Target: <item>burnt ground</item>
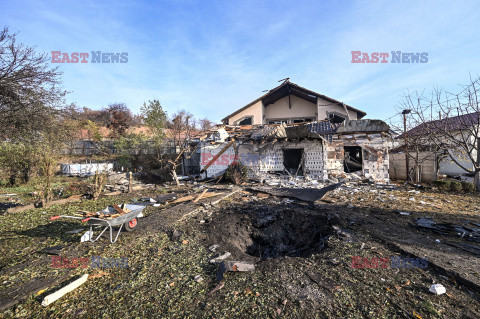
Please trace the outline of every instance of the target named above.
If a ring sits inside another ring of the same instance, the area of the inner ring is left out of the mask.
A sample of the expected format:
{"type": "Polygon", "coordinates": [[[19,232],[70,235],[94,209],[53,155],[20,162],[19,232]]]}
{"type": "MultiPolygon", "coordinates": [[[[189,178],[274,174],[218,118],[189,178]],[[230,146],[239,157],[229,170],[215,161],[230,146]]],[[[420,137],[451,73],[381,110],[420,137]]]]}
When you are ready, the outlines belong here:
{"type": "MultiPolygon", "coordinates": [[[[149,207],[136,232],[122,234],[117,243],[79,244],[77,235],[65,235],[65,231],[79,228],[76,223],[58,225],[43,220],[66,207],[51,207],[44,213],[37,211],[22,213],[24,218],[14,231],[5,226],[20,216],[3,216],[1,238],[3,242],[0,276],[3,285],[0,294],[17,286],[39,285],[43,280],[52,280],[40,295],[34,293],[2,313],[0,317],[158,317],[212,317],[361,318],[480,318],[480,255],[476,248],[480,246],[475,230],[480,221],[480,203],[476,195],[444,193],[428,190],[381,189],[370,185],[347,185],[314,204],[247,191],[240,191],[218,203],[213,204],[220,196],[194,203],[183,203],[176,206],[149,207]],[[120,269],[52,269],[47,256],[35,252],[44,247],[63,244],[62,256],[82,256],[129,257],[129,267],[120,269]],[[40,304],[41,296],[53,290],[55,279],[69,277],[88,272],[91,276],[86,284],[45,309],[40,304]],[[255,261],[256,272],[227,272],[220,287],[217,278],[217,267],[209,260],[230,251],[229,260],[255,261]],[[434,282],[446,286],[447,293],[439,296],[427,291],[434,282]],[[435,222],[431,228],[419,227],[415,222],[424,216],[435,222]],[[414,258],[427,258],[427,268],[415,267],[414,258]],[[353,256],[362,256],[362,268],[351,267],[353,256]],[[394,257],[404,257],[402,268],[392,267],[394,257]],[[371,262],[377,260],[388,258],[388,262],[371,262]],[[210,249],[212,245],[219,245],[215,252],[210,249]]],[[[72,211],[85,208],[86,203],[76,203],[67,208],[72,211]]],[[[100,206],[127,198],[112,198],[94,205],[100,206]]],[[[190,191],[201,192],[197,185],[186,187],[190,191]]]]}

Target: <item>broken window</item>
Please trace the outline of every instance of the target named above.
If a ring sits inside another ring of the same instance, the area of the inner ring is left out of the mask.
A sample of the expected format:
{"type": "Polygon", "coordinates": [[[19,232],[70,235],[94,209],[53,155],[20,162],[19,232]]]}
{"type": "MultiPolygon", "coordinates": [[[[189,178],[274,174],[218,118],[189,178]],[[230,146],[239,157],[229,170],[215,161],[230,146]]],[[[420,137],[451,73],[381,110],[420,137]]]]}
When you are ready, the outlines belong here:
{"type": "Polygon", "coordinates": [[[270,124],[281,124],[283,123],[288,124],[288,120],[286,119],[284,120],[268,120],[267,123],[270,124]]]}
{"type": "Polygon", "coordinates": [[[286,170],[290,173],[294,175],[303,175],[303,149],[285,149],[283,150],[284,160],[284,166],[286,170]]]}
{"type": "Polygon", "coordinates": [[[358,146],[345,146],[344,149],[344,171],[348,173],[352,172],[361,171],[362,169],[363,160],[362,153],[362,148],[358,146]]]}
{"type": "Polygon", "coordinates": [[[252,125],[252,117],[247,117],[243,119],[236,124],[238,125],[252,125]]]}
{"type": "Polygon", "coordinates": [[[292,123],[300,123],[311,122],[314,120],[311,118],[304,118],[300,119],[294,119],[293,118],[292,123]]]}
{"type": "Polygon", "coordinates": [[[331,123],[341,123],[345,121],[346,119],[347,118],[337,113],[329,113],[328,115],[328,119],[329,119],[331,123]]]}

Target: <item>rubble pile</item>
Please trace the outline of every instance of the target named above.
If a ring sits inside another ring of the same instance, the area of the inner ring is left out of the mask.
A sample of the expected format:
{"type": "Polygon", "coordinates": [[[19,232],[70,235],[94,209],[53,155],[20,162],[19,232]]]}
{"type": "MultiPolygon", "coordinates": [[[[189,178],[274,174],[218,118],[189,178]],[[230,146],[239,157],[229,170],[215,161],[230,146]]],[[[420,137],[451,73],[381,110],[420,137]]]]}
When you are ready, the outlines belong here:
{"type": "Polygon", "coordinates": [[[324,181],[321,179],[316,179],[309,176],[293,176],[287,172],[287,174],[271,174],[265,173],[258,177],[258,180],[263,184],[274,187],[293,188],[322,188],[329,185],[338,183],[340,182],[357,184],[358,183],[362,183],[365,181],[369,181],[372,183],[374,182],[369,179],[365,178],[365,177],[355,173],[346,173],[339,175],[330,175],[326,181],[324,181]]]}
{"type": "Polygon", "coordinates": [[[131,180],[129,177],[129,173],[119,172],[112,172],[108,174],[107,185],[105,186],[106,190],[113,192],[116,191],[126,192],[130,189],[131,190],[140,190],[150,188],[156,186],[153,184],[146,184],[141,181],[140,178],[142,175],[142,173],[133,173],[131,180]]]}

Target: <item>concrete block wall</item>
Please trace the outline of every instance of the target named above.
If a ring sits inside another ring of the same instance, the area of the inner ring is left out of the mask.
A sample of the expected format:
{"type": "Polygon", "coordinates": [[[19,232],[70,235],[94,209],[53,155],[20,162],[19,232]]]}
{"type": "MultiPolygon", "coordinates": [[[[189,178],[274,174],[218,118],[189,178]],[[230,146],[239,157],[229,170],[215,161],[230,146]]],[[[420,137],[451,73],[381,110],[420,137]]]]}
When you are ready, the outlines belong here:
{"type": "Polygon", "coordinates": [[[303,149],[305,158],[304,161],[304,173],[312,178],[323,180],[326,176],[326,154],[324,151],[324,143],[320,140],[311,140],[313,141],[290,142],[277,142],[270,144],[242,144],[239,148],[239,154],[240,162],[251,169],[254,173],[259,174],[276,171],[284,172],[284,149],[303,149]]]}

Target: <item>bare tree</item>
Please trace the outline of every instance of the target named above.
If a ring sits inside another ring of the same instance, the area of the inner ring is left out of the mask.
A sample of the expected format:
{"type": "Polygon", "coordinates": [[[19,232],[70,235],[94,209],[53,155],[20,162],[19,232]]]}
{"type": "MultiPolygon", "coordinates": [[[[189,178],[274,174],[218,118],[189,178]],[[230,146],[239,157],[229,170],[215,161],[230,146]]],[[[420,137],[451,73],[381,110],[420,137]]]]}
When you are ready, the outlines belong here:
{"type": "Polygon", "coordinates": [[[185,153],[189,153],[190,145],[189,143],[191,139],[196,132],[197,121],[192,114],[184,110],[181,110],[174,114],[173,114],[168,124],[168,127],[171,131],[171,137],[173,137],[173,143],[175,150],[176,157],[172,160],[169,161],[171,169],[171,174],[178,187],[179,181],[177,177],[177,168],[179,167],[180,163],[185,157],[185,153]]]}
{"type": "Polygon", "coordinates": [[[434,89],[429,97],[423,93],[405,94],[404,106],[412,110],[412,118],[420,124],[414,129],[410,131],[410,135],[417,134],[422,138],[423,143],[435,147],[437,151],[446,155],[457,165],[466,172],[474,175],[476,188],[480,191],[480,105],[479,101],[480,87],[480,78],[471,78],[469,84],[465,85],[459,93],[451,93],[439,88],[434,89]]]}
{"type": "Polygon", "coordinates": [[[210,129],[215,126],[215,123],[211,121],[206,118],[205,118],[198,120],[199,126],[199,128],[201,131],[205,131],[210,129]]]}
{"type": "Polygon", "coordinates": [[[38,54],[34,48],[16,42],[16,34],[10,34],[6,26],[0,33],[0,158],[2,170],[8,171],[12,185],[19,176],[23,181],[27,181],[31,171],[35,169],[43,181],[43,200],[48,201],[51,197],[51,180],[55,166],[54,161],[61,152],[64,143],[68,138],[70,122],[66,121],[64,115],[63,98],[66,92],[60,89],[61,75],[57,68],[52,68],[47,54],[38,54]]]}
{"type": "Polygon", "coordinates": [[[422,127],[417,117],[409,115],[411,105],[407,102],[410,94],[406,93],[404,99],[397,108],[398,116],[393,117],[389,122],[390,127],[397,135],[396,139],[401,145],[396,149],[403,152],[410,165],[405,164],[406,174],[407,181],[413,181],[417,183],[421,182],[421,167],[426,162],[436,158],[438,150],[437,146],[427,142],[429,139],[429,132],[422,127]]]}
{"type": "Polygon", "coordinates": [[[176,152],[180,152],[186,141],[188,141],[192,135],[193,132],[195,132],[196,121],[192,114],[184,110],[180,110],[172,115],[171,119],[168,126],[172,132],[174,145],[176,150],[176,152]]]}
{"type": "Polygon", "coordinates": [[[16,34],[10,34],[8,28],[4,27],[0,34],[0,138],[10,138],[14,135],[18,136],[25,132],[42,131],[45,127],[45,122],[61,103],[66,92],[59,89],[61,73],[56,66],[52,68],[47,54],[38,54],[34,48],[16,42],[16,34]]]}

